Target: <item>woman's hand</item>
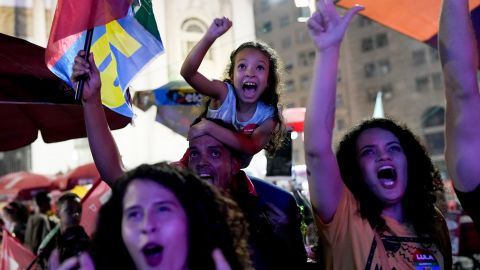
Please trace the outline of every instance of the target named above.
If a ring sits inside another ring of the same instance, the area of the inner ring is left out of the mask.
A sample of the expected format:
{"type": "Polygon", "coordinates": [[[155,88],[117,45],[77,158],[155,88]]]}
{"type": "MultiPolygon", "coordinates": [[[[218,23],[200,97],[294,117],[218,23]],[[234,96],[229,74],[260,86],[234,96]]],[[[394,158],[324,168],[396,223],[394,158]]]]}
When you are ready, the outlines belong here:
{"type": "Polygon", "coordinates": [[[342,18],[338,13],[334,4],[333,5],[333,0],[318,0],[317,5],[317,10],[310,18],[307,23],[310,35],[316,46],[320,52],[332,47],[339,47],[344,36],[347,28],[351,20],[355,14],[364,9],[364,6],[357,5],[348,10],[348,11],[342,18]]]}

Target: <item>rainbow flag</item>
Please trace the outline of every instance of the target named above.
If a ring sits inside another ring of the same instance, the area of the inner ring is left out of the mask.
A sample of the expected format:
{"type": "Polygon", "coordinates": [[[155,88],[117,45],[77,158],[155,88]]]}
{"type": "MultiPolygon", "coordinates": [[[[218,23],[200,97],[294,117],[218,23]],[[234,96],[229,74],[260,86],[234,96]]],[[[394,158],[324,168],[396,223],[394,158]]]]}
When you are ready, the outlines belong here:
{"type": "Polygon", "coordinates": [[[79,1],[59,0],[56,9],[45,57],[46,64],[52,72],[71,86],[74,87],[70,79],[74,59],[78,51],[83,49],[85,41],[87,29],[94,27],[91,49],[95,57],[95,61],[99,69],[102,83],[101,95],[103,104],[114,111],[128,117],[132,117],[133,113],[127,88],[138,72],[157,56],[164,52],[164,48],[157,27],[153,12],[151,0],[137,0],[133,2],[129,0],[85,0],[79,1]]]}

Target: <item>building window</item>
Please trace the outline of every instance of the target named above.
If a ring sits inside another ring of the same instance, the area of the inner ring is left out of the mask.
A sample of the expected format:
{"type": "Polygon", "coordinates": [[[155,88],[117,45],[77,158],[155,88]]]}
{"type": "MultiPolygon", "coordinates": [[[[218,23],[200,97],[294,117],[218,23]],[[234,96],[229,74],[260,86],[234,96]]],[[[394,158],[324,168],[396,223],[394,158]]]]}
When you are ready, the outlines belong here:
{"type": "Polygon", "coordinates": [[[305,98],[301,98],[300,102],[300,106],[302,107],[306,107],[307,105],[308,99],[304,97],[305,98]]]}
{"type": "MultiPolygon", "coordinates": [[[[181,27],[183,34],[183,51],[185,58],[191,50],[195,45],[201,39],[207,28],[207,25],[200,20],[195,18],[189,18],[182,23],[181,27]]],[[[205,59],[212,60],[213,58],[212,50],[209,50],[206,55],[205,59]]]]}
{"type": "MultiPolygon", "coordinates": [[[[445,160],[440,160],[438,161],[434,161],[434,164],[436,168],[438,168],[439,171],[441,175],[442,179],[451,179],[450,174],[449,176],[448,171],[447,169],[445,160]]],[[[452,198],[449,199],[454,200],[456,199],[450,195],[452,198]]],[[[450,196],[449,195],[445,194],[448,196],[450,196]]]]}
{"type": "Polygon", "coordinates": [[[287,73],[291,73],[293,69],[294,68],[292,63],[289,63],[285,64],[285,72],[287,73]]]}
{"type": "Polygon", "coordinates": [[[313,64],[315,57],[315,51],[311,51],[309,52],[300,52],[298,55],[299,65],[302,66],[309,66],[313,64]]]}
{"type": "Polygon", "coordinates": [[[428,108],[422,116],[422,126],[424,129],[424,135],[426,143],[426,146],[430,154],[435,155],[442,155],[443,153],[445,144],[444,139],[444,131],[445,115],[445,111],[443,107],[439,106],[434,106],[429,108],[428,108]]]}
{"type": "Polygon", "coordinates": [[[305,75],[301,77],[301,86],[302,90],[308,90],[310,87],[310,76],[306,75],[305,75]]]}
{"type": "Polygon", "coordinates": [[[308,56],[310,64],[313,64],[314,62],[315,57],[316,55],[316,51],[314,50],[312,50],[308,52],[308,56]]]}
{"type": "Polygon", "coordinates": [[[371,20],[368,18],[364,16],[359,16],[358,23],[359,27],[363,27],[368,26],[372,24],[372,20],[371,20]]]}
{"type": "Polygon", "coordinates": [[[336,130],[339,131],[343,131],[341,130],[345,129],[345,121],[342,119],[336,119],[336,130]]]}
{"type": "Polygon", "coordinates": [[[260,3],[259,8],[260,12],[265,13],[263,12],[267,12],[270,8],[270,5],[269,0],[261,0],[260,3]]]}
{"type": "Polygon", "coordinates": [[[285,49],[290,48],[292,43],[292,39],[291,37],[287,37],[283,39],[282,40],[282,48],[285,49]]]}
{"type": "Polygon", "coordinates": [[[23,7],[15,7],[14,14],[14,33],[16,37],[25,38],[27,38],[27,30],[29,14],[28,9],[23,7]]]}
{"type": "Polygon", "coordinates": [[[341,94],[337,94],[336,97],[336,106],[337,108],[342,107],[344,106],[344,102],[343,97],[341,94]]]}
{"type": "Polygon", "coordinates": [[[370,37],[366,38],[363,38],[361,42],[361,46],[362,52],[367,52],[373,50],[374,46],[373,41],[374,40],[370,37]]]}
{"type": "Polygon", "coordinates": [[[190,22],[190,23],[186,25],[185,30],[186,32],[195,33],[200,33],[202,34],[204,30],[202,28],[200,25],[193,23],[190,22]]]}
{"type": "Polygon", "coordinates": [[[382,99],[386,101],[386,100],[390,100],[393,98],[394,94],[394,88],[392,84],[391,83],[387,83],[377,87],[367,89],[367,101],[370,103],[375,103],[378,92],[382,92],[382,99]]]}
{"type": "Polygon", "coordinates": [[[261,30],[260,32],[264,33],[268,33],[272,31],[272,24],[269,20],[268,22],[266,22],[262,25],[261,30]]]}
{"type": "Polygon", "coordinates": [[[289,25],[290,23],[290,18],[288,15],[286,16],[281,17],[279,22],[280,26],[280,27],[284,27],[289,25]]]}
{"type": "Polygon", "coordinates": [[[435,63],[433,62],[438,62],[439,60],[439,54],[437,49],[430,47],[429,46],[430,62],[435,63]]]}
{"type": "Polygon", "coordinates": [[[416,91],[420,92],[425,91],[429,89],[429,77],[427,76],[416,77],[416,91]]]}
{"type": "Polygon", "coordinates": [[[444,87],[443,83],[442,74],[439,72],[432,74],[431,79],[432,77],[432,82],[434,90],[439,90],[443,91],[444,87]]]}
{"type": "Polygon", "coordinates": [[[428,150],[430,154],[435,155],[439,155],[443,153],[445,144],[444,141],[444,132],[442,131],[441,131],[433,133],[425,134],[426,145],[428,150]]]}
{"type": "Polygon", "coordinates": [[[306,31],[301,30],[303,31],[298,31],[296,34],[296,41],[298,44],[302,44],[308,41],[309,41],[309,36],[306,31]]]}
{"type": "Polygon", "coordinates": [[[391,69],[390,63],[389,59],[378,60],[378,74],[383,75],[390,73],[391,69]]]}
{"type": "Polygon", "coordinates": [[[364,74],[365,78],[370,78],[374,76],[375,74],[375,63],[371,62],[370,63],[366,63],[364,66],[364,74]]]}
{"type": "Polygon", "coordinates": [[[285,88],[286,92],[293,92],[295,89],[294,84],[294,80],[287,80],[285,83],[285,88]]]}
{"type": "Polygon", "coordinates": [[[386,33],[381,33],[376,35],[376,44],[377,48],[379,48],[386,47],[388,44],[388,37],[386,33]]]}
{"type": "Polygon", "coordinates": [[[443,107],[438,106],[434,106],[428,109],[427,109],[422,118],[422,126],[425,128],[433,127],[438,126],[443,126],[445,122],[445,111],[443,107]]]}
{"type": "Polygon", "coordinates": [[[380,87],[380,91],[382,92],[382,98],[385,100],[389,100],[393,98],[394,92],[394,88],[392,84],[390,83],[386,83],[388,84],[385,84],[380,87]]]}
{"type": "Polygon", "coordinates": [[[421,49],[420,49],[412,52],[413,65],[415,66],[419,66],[425,64],[426,62],[426,55],[425,50],[421,49]]]}

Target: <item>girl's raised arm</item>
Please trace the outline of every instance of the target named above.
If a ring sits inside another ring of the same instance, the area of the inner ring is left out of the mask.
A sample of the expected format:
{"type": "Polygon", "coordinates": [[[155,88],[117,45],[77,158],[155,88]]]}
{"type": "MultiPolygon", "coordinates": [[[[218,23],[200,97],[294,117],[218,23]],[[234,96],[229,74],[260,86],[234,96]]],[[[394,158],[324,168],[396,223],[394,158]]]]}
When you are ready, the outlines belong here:
{"type": "Polygon", "coordinates": [[[224,17],[222,18],[216,18],[212,23],[207,31],[200,41],[195,45],[188,55],[183,63],[180,73],[184,78],[194,89],[200,93],[223,102],[227,94],[227,87],[221,80],[212,80],[207,78],[202,74],[198,70],[206,54],[216,39],[225,33],[232,26],[232,22],[228,18],[224,17]]]}

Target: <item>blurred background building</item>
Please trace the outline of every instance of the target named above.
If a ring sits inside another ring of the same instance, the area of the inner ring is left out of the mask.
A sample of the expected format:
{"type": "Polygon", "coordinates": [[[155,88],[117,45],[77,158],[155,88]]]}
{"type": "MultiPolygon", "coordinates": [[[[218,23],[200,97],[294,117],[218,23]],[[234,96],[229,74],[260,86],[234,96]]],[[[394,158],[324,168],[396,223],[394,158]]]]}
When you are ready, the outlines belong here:
{"type": "MultiPolygon", "coordinates": [[[[377,93],[382,92],[385,115],[395,118],[407,124],[425,143],[436,164],[441,169],[443,176],[447,177],[443,154],[444,142],[444,89],[439,58],[437,50],[380,25],[362,16],[355,16],[343,42],[339,67],[336,120],[334,137],[336,142],[350,128],[361,120],[372,116],[377,93]]],[[[276,49],[285,63],[285,92],[283,96],[283,103],[287,108],[298,107],[305,107],[310,89],[315,53],[315,49],[311,41],[302,16],[308,16],[308,11],[295,5],[302,1],[292,0],[256,0],[254,4],[256,34],[257,38],[265,41],[276,49]]],[[[304,164],[303,137],[300,133],[293,141],[293,164],[304,164]]]]}
{"type": "MultiPolygon", "coordinates": [[[[154,12],[165,49],[165,53],[149,65],[134,81],[131,88],[132,97],[135,91],[151,90],[175,80],[181,79],[179,71],[184,59],[189,51],[205,32],[215,17],[224,16],[231,18],[235,26],[215,43],[201,67],[202,72],[211,77],[222,78],[231,51],[244,41],[255,39],[255,33],[252,1],[216,0],[178,0],[174,1],[152,0],[154,12]]],[[[155,121],[156,108],[152,107],[145,111],[134,108],[136,114],[133,125],[113,132],[126,167],[130,168],[145,162],[172,161],[180,158],[187,147],[186,139],[155,121]]],[[[22,149],[8,152],[0,153],[0,175],[14,171],[24,170],[52,174],[72,168],[92,161],[87,139],[78,139],[60,143],[46,144],[39,138],[35,143],[22,149]]],[[[56,4],[56,0],[0,0],[0,32],[25,39],[40,46],[46,46],[56,4]]]]}
{"type": "MultiPolygon", "coordinates": [[[[337,112],[335,127],[335,141],[354,124],[372,115],[377,93],[382,93],[385,114],[403,121],[422,137],[435,161],[446,177],[443,153],[444,142],[443,138],[444,116],[443,80],[437,50],[411,39],[361,16],[355,17],[343,43],[338,81],[337,112]]],[[[179,70],[186,55],[207,29],[213,18],[224,15],[232,19],[235,26],[215,43],[201,67],[202,72],[212,77],[221,78],[230,52],[242,42],[256,38],[267,42],[276,49],[284,62],[285,91],[283,95],[283,102],[286,108],[305,107],[310,89],[315,51],[304,22],[299,22],[302,16],[308,16],[308,10],[297,7],[295,0],[255,0],[229,1],[183,0],[171,1],[153,0],[155,15],[166,51],[135,80],[132,87],[133,92],[154,89],[171,81],[180,80],[179,70]]],[[[155,121],[155,107],[146,111],[136,110],[135,128],[131,126],[114,132],[127,168],[144,162],[154,162],[160,160],[176,160],[187,145],[185,140],[155,121]]],[[[52,173],[91,161],[91,156],[85,139],[51,145],[43,144],[40,139],[23,149],[0,155],[0,173],[21,169],[52,173]],[[59,159],[45,158],[45,152],[52,153],[59,159]]],[[[0,0],[0,32],[25,39],[42,46],[46,46],[56,0],[0,0]]],[[[293,164],[304,164],[303,134],[293,134],[293,164]]]]}

